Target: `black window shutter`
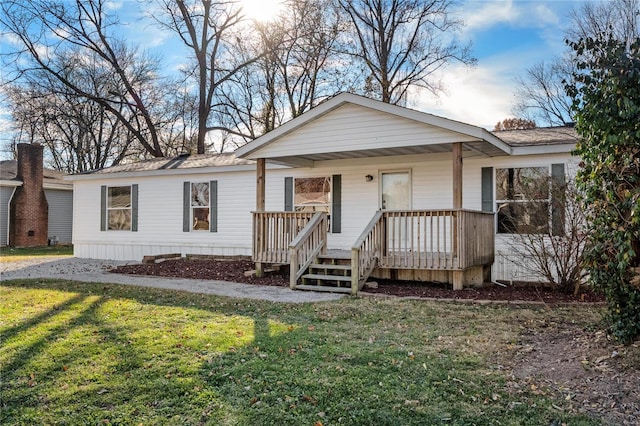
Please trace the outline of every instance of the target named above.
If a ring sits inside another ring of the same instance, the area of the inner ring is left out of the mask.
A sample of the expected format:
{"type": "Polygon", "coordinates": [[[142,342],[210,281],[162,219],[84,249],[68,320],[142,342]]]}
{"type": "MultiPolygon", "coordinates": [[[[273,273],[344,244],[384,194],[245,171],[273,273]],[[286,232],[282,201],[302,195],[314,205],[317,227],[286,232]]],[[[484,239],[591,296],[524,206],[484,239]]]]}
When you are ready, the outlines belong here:
{"type": "Polygon", "coordinates": [[[191,228],[191,216],[190,212],[191,202],[191,182],[184,182],[183,185],[183,232],[190,232],[191,228]]]}
{"type": "Polygon", "coordinates": [[[557,236],[563,236],[564,234],[565,210],[565,187],[566,183],[565,176],[565,168],[564,164],[552,164],[551,201],[551,207],[552,235],[557,236]]]}
{"type": "Polygon", "coordinates": [[[134,232],[138,231],[138,184],[133,184],[131,188],[131,204],[132,208],[131,213],[131,231],[134,232]]]}
{"type": "Polygon", "coordinates": [[[493,167],[483,167],[481,171],[481,205],[482,211],[487,212],[494,212],[493,195],[493,167]]]}
{"type": "Polygon", "coordinates": [[[332,192],[331,197],[332,201],[331,222],[331,233],[341,233],[341,175],[332,175],[332,192]]]}
{"type": "Polygon", "coordinates": [[[101,196],[100,207],[101,205],[100,214],[100,231],[106,231],[107,217],[107,186],[102,185],[101,188],[101,196]]]}
{"type": "Polygon", "coordinates": [[[284,211],[294,211],[293,202],[293,177],[285,177],[284,182],[284,211]]]}
{"type": "Polygon", "coordinates": [[[210,181],[209,185],[210,191],[210,232],[217,232],[218,210],[218,181],[210,181]]]}

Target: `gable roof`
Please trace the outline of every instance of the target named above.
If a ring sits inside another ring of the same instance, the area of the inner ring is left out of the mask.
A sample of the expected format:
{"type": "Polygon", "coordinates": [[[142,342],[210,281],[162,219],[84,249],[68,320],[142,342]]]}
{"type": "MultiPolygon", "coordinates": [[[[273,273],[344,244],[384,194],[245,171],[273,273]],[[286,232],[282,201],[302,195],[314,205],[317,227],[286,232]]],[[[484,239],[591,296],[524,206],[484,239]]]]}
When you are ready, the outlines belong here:
{"type": "Polygon", "coordinates": [[[421,136],[420,140],[404,145],[390,136],[384,141],[376,132],[384,129],[384,122],[372,123],[380,127],[366,129],[377,144],[375,148],[358,147],[351,150],[350,140],[340,141],[341,151],[345,154],[340,158],[354,158],[366,156],[396,155],[395,152],[410,153],[437,152],[450,151],[452,142],[463,142],[467,150],[473,151],[488,156],[510,155],[511,149],[509,145],[486,129],[457,121],[347,93],[343,93],[332,98],[236,150],[236,155],[241,158],[253,159],[262,158],[291,165],[295,165],[301,161],[311,162],[318,160],[338,158],[323,150],[327,145],[320,141],[310,148],[317,151],[299,154],[297,158],[275,155],[273,146],[282,143],[293,146],[304,146],[303,138],[296,144],[291,141],[294,134],[301,133],[305,127],[311,127],[320,120],[329,121],[332,113],[340,114],[337,110],[349,105],[375,113],[378,118],[388,117],[393,119],[398,123],[402,122],[416,130],[418,125],[422,129],[436,129],[440,132],[437,138],[431,140],[427,137],[421,136]]]}
{"type": "MultiPolygon", "coordinates": [[[[63,180],[66,175],[59,171],[47,168],[43,168],[43,185],[45,188],[56,189],[68,189],[72,186],[63,180]]],[[[17,186],[23,183],[17,179],[17,160],[5,160],[0,162],[0,181],[11,186],[17,186]]]]}

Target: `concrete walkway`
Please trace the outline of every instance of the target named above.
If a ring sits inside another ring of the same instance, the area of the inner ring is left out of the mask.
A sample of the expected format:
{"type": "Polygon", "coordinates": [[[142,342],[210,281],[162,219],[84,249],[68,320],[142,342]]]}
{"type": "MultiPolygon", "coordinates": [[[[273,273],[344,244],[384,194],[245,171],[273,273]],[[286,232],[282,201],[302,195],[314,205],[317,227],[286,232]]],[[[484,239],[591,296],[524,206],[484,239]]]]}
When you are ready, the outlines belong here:
{"type": "Polygon", "coordinates": [[[263,300],[274,302],[289,303],[304,303],[329,301],[339,299],[344,296],[340,294],[322,293],[307,291],[295,291],[282,287],[266,286],[237,283],[223,281],[157,277],[117,274],[106,272],[116,266],[127,264],[127,262],[109,261],[63,257],[41,257],[17,262],[0,262],[0,281],[16,279],[29,279],[46,278],[88,282],[109,283],[185,291],[193,293],[211,294],[236,298],[263,300]]]}

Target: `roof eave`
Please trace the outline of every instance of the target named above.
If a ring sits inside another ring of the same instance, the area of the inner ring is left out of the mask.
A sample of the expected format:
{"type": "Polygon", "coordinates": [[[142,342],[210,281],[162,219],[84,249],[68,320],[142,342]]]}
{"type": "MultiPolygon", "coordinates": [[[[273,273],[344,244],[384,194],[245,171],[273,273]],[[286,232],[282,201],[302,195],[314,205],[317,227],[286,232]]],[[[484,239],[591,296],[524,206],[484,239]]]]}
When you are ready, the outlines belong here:
{"type": "Polygon", "coordinates": [[[576,145],[575,143],[561,143],[557,144],[540,144],[536,145],[514,146],[512,148],[512,155],[516,156],[523,155],[555,154],[562,153],[571,153],[575,149],[576,145]]]}

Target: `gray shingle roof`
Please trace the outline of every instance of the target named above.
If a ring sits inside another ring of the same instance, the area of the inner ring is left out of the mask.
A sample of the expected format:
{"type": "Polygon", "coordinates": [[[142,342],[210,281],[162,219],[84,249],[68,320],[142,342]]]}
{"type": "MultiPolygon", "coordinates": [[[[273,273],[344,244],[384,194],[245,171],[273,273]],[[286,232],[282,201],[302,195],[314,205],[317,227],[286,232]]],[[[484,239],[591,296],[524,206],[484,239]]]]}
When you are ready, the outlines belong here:
{"type": "Polygon", "coordinates": [[[515,147],[522,146],[547,145],[564,144],[574,144],[580,139],[574,127],[548,127],[546,128],[540,128],[520,130],[493,131],[492,133],[508,144],[515,147]]]}
{"type": "MultiPolygon", "coordinates": [[[[0,180],[15,180],[17,175],[17,160],[5,160],[0,162],[0,180]]],[[[44,183],[67,185],[70,186],[71,184],[63,180],[65,174],[61,172],[52,169],[44,168],[43,173],[43,179],[44,183]]]]}
{"type": "Polygon", "coordinates": [[[251,160],[239,159],[232,153],[222,153],[220,154],[211,154],[183,155],[176,157],[166,158],[166,157],[150,159],[132,163],[123,164],[103,169],[86,172],[81,174],[107,174],[129,172],[137,172],[161,170],[188,169],[245,165],[252,165],[256,163],[251,160]]]}

